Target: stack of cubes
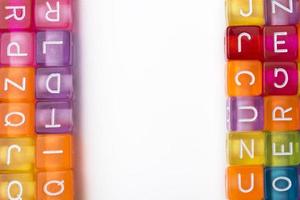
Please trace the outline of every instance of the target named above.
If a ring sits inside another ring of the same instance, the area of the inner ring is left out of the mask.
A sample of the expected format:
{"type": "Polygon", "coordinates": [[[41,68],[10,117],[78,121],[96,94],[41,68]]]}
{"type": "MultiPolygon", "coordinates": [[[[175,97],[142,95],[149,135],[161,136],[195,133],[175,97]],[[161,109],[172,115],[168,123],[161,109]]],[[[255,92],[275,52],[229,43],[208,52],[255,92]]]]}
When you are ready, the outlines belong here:
{"type": "Polygon", "coordinates": [[[300,199],[300,172],[299,168],[300,160],[300,102],[299,98],[300,86],[299,68],[300,54],[299,48],[300,44],[300,0],[226,0],[227,18],[228,25],[226,33],[227,79],[227,121],[228,125],[227,150],[228,159],[227,176],[227,198],[231,200],[295,200],[300,199]]]}
{"type": "Polygon", "coordinates": [[[73,126],[72,113],[73,80],[72,69],[72,10],[71,0],[0,0],[0,7],[0,126],[0,199],[17,200],[73,200],[72,128],[73,126]]]}

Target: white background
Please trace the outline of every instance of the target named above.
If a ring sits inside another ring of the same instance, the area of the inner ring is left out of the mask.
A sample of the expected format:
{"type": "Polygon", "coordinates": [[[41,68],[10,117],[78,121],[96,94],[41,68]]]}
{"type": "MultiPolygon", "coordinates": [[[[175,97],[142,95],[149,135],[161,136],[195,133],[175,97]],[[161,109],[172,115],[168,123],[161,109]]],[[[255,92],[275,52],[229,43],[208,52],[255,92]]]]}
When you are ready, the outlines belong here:
{"type": "Polygon", "coordinates": [[[81,92],[78,96],[80,107],[80,123],[76,146],[77,152],[76,156],[78,165],[76,194],[79,200],[224,200],[225,134],[225,125],[224,112],[225,108],[224,81],[223,37],[224,29],[224,1],[218,0],[79,0],[76,14],[79,19],[78,47],[79,51],[78,62],[80,67],[78,81],[81,92]]]}

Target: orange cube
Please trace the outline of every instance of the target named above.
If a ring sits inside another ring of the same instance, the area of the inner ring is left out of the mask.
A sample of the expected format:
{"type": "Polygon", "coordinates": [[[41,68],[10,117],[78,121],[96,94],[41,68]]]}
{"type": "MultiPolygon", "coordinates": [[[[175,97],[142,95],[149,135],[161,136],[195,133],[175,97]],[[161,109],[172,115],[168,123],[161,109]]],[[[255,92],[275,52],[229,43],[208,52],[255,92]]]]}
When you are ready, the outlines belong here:
{"type": "Polygon", "coordinates": [[[34,104],[28,103],[0,103],[0,137],[8,137],[29,136],[33,136],[35,132],[35,113],[35,109],[34,104]]]}
{"type": "Polygon", "coordinates": [[[227,191],[228,199],[233,200],[262,200],[264,196],[264,171],[262,166],[246,166],[242,167],[229,167],[227,170],[227,191]]]}
{"type": "Polygon", "coordinates": [[[299,100],[297,96],[269,96],[264,98],[264,115],[265,113],[264,122],[265,130],[272,131],[287,131],[298,130],[300,125],[299,122],[299,100]]]}
{"type": "Polygon", "coordinates": [[[57,171],[53,172],[42,172],[37,174],[37,199],[42,200],[73,200],[73,175],[72,171],[57,171]]]}
{"type": "Polygon", "coordinates": [[[36,165],[38,169],[47,171],[52,170],[62,170],[71,169],[72,167],[72,136],[69,134],[48,134],[46,135],[39,135],[37,136],[36,147],[36,165]]]}
{"type": "Polygon", "coordinates": [[[35,78],[35,71],[33,67],[3,67],[1,68],[0,69],[0,91],[1,89],[0,97],[0,101],[9,102],[29,102],[34,101],[35,97],[35,78]]]}
{"type": "Polygon", "coordinates": [[[227,91],[229,96],[258,96],[262,94],[262,65],[260,61],[253,60],[251,61],[228,61],[227,72],[227,91]]]}

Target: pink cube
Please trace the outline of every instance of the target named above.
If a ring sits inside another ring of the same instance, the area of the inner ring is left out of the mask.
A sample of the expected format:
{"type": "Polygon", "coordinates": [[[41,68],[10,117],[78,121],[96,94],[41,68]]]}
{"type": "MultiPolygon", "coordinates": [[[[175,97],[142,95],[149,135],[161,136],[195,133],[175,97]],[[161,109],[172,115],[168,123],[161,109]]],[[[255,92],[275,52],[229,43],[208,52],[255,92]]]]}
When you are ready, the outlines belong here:
{"type": "Polygon", "coordinates": [[[35,5],[35,24],[38,29],[71,29],[72,27],[72,9],[71,0],[51,0],[53,1],[45,0],[36,0],[35,5]]]}
{"type": "Polygon", "coordinates": [[[1,0],[0,3],[0,29],[12,30],[29,29],[31,28],[33,23],[31,22],[33,21],[32,16],[32,0],[1,0]]]}
{"type": "Polygon", "coordinates": [[[12,32],[8,33],[3,33],[1,36],[1,58],[0,62],[2,65],[15,66],[33,66],[34,64],[34,35],[33,33],[25,32],[12,32]]]}

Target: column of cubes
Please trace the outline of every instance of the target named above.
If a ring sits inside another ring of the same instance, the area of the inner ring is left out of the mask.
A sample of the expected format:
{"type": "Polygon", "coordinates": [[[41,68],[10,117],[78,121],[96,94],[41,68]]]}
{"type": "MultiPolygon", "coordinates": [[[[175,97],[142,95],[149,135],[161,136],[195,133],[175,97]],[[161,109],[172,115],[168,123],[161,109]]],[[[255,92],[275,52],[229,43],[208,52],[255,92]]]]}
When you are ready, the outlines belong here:
{"type": "Polygon", "coordinates": [[[72,104],[73,95],[72,28],[72,0],[0,0],[0,7],[0,192],[0,199],[19,200],[72,200],[74,195],[73,188],[73,138],[72,133],[73,129],[72,104]]]}
{"type": "Polygon", "coordinates": [[[300,49],[300,0],[227,0],[226,3],[228,28],[226,32],[227,82],[227,125],[229,133],[227,139],[227,160],[229,165],[227,169],[227,198],[231,200],[295,200],[300,199],[300,107],[300,79],[299,75],[300,49]]]}

